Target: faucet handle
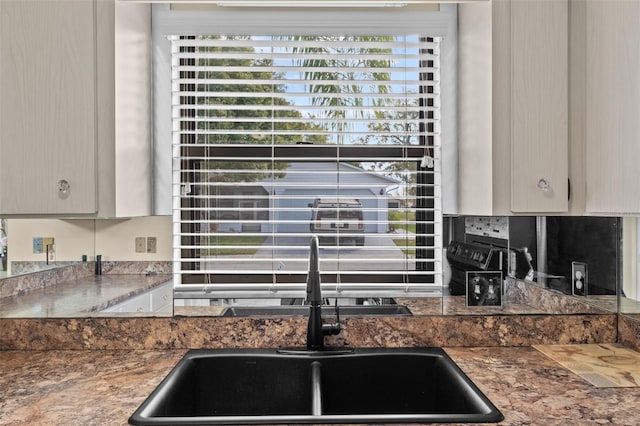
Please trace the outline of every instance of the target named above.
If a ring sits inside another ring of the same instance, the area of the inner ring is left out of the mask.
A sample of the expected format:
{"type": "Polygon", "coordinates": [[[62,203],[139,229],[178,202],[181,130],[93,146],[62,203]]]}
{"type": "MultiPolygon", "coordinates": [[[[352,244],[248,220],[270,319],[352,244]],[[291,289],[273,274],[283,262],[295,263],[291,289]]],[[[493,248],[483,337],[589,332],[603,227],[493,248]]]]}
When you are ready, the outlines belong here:
{"type": "Polygon", "coordinates": [[[332,324],[321,324],[322,332],[322,336],[332,335],[336,335],[340,333],[341,329],[340,319],[339,314],[339,307],[336,299],[335,307],[336,317],[336,322],[332,324]]]}

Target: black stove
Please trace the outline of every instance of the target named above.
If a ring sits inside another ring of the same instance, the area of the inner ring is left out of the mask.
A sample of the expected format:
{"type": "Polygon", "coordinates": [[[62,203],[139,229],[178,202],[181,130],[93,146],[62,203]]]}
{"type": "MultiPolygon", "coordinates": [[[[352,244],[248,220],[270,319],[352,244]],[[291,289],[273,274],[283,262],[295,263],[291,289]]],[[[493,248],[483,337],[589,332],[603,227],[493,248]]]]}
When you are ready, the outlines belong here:
{"type": "Polygon", "coordinates": [[[507,249],[505,248],[488,245],[466,242],[452,241],[447,248],[447,256],[452,272],[452,277],[449,287],[450,295],[462,295],[466,294],[466,280],[467,272],[474,271],[503,271],[503,277],[507,269],[507,249]]]}

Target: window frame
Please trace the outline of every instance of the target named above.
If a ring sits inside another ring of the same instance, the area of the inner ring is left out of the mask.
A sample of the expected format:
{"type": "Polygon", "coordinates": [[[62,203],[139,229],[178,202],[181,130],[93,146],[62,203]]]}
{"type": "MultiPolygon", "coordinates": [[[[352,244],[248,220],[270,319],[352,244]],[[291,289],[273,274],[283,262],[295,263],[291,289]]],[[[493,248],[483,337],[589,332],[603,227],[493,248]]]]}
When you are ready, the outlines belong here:
{"type": "MultiPolygon", "coordinates": [[[[220,28],[227,26],[235,28],[227,34],[244,34],[249,26],[256,25],[256,34],[262,32],[276,35],[278,31],[272,31],[284,22],[294,20],[293,33],[297,27],[308,29],[308,22],[296,19],[296,13],[285,13],[280,19],[265,25],[264,21],[251,23],[251,19],[241,21],[243,25],[238,25],[222,11],[218,11],[214,20],[209,19],[213,16],[198,10],[198,14],[172,11],[168,5],[154,5],[154,97],[155,133],[154,140],[157,189],[155,203],[157,214],[167,214],[167,206],[172,207],[171,191],[166,191],[166,187],[171,187],[171,175],[165,172],[172,167],[166,167],[167,163],[171,164],[172,158],[166,158],[167,153],[171,154],[171,150],[166,148],[167,143],[171,147],[171,129],[166,129],[167,123],[171,123],[171,103],[165,94],[170,92],[166,86],[171,84],[171,57],[169,43],[166,36],[171,33],[176,34],[179,28],[183,28],[183,34],[212,33],[221,33],[220,28]]],[[[441,155],[446,158],[442,161],[454,167],[445,167],[453,177],[448,178],[442,176],[442,194],[456,194],[457,174],[456,161],[450,160],[457,157],[457,148],[455,128],[455,110],[456,100],[454,83],[457,76],[455,70],[456,37],[451,35],[457,32],[455,21],[457,6],[446,5],[446,13],[422,12],[418,13],[407,11],[401,15],[407,18],[407,12],[411,14],[413,23],[407,25],[406,21],[391,23],[388,9],[384,15],[385,25],[381,25],[379,30],[384,33],[394,28],[400,33],[410,33],[413,27],[429,25],[430,30],[429,35],[444,35],[443,43],[450,46],[445,51],[441,65],[446,78],[440,83],[443,96],[449,98],[442,104],[442,114],[443,140],[441,155]],[[450,189],[445,188],[445,181],[450,189]]],[[[361,22],[366,21],[360,10],[358,15],[348,14],[339,26],[350,20],[361,22]]],[[[323,14],[326,22],[331,22],[335,25],[335,12],[328,11],[323,14]]],[[[431,242],[424,240],[416,244],[425,246],[422,250],[433,250],[431,242]]],[[[418,158],[423,156],[423,149],[416,145],[414,157],[418,158]]],[[[324,30],[329,34],[335,32],[337,27],[325,26],[324,30]]],[[[456,196],[448,198],[450,206],[446,208],[450,214],[457,206],[451,207],[451,199],[455,200],[456,196]]],[[[292,34],[292,27],[283,26],[287,29],[279,33],[292,34]]],[[[434,258],[441,262],[441,253],[431,253],[434,258]]],[[[313,19],[317,26],[318,16],[314,13],[313,19]]],[[[400,273],[398,280],[407,280],[400,273]]],[[[286,297],[285,292],[278,292],[279,296],[286,297]]],[[[359,156],[356,147],[353,156],[359,156]]],[[[313,33],[323,33],[315,28],[313,33]]],[[[247,17],[247,11],[243,11],[242,15],[247,17]]],[[[370,11],[374,15],[381,11],[370,11]]],[[[367,25],[367,35],[371,27],[367,25]]],[[[354,32],[351,24],[350,34],[354,32]]],[[[396,19],[401,14],[394,14],[396,19]]],[[[443,195],[442,202],[447,202],[443,195]]],[[[354,275],[355,281],[359,277],[354,275]]]]}

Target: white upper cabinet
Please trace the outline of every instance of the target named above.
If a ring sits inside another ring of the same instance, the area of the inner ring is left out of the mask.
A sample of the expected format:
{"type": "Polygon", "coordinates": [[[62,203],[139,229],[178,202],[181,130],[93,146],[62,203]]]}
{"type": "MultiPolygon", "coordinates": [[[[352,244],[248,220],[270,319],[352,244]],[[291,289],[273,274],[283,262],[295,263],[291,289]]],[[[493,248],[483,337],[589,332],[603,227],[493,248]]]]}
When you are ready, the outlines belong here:
{"type": "Polygon", "coordinates": [[[0,6],[0,90],[0,214],[43,213],[75,213],[94,214],[97,210],[95,165],[96,161],[96,92],[94,58],[95,54],[94,3],[71,1],[1,1],[0,6]]]}
{"type": "Polygon", "coordinates": [[[598,214],[640,214],[640,1],[594,1],[586,2],[586,168],[586,212],[598,214]]]}
{"type": "Polygon", "coordinates": [[[459,4],[459,49],[461,58],[459,62],[459,126],[460,210],[461,214],[488,215],[559,213],[568,212],[569,146],[568,56],[569,30],[568,0],[495,0],[490,3],[459,4]]]}
{"type": "Polygon", "coordinates": [[[640,45],[640,1],[578,0],[495,0],[490,4],[460,5],[460,51],[464,59],[460,61],[460,163],[461,213],[486,215],[525,214],[619,215],[640,214],[640,45]],[[475,87],[486,87],[488,74],[491,78],[491,97],[475,87]],[[492,104],[491,114],[479,108],[478,93],[481,101],[492,104]],[[486,46],[486,40],[491,37],[490,50],[486,46]],[[568,194],[567,177],[572,183],[568,194]],[[491,16],[487,17],[487,7],[491,7],[491,16]]]}
{"type": "Polygon", "coordinates": [[[149,54],[150,18],[148,5],[119,5],[113,0],[73,0],[39,1],[1,0],[0,5],[0,180],[0,215],[75,217],[80,216],[105,217],[149,215],[150,211],[151,178],[149,54]],[[116,113],[116,108],[128,107],[124,115],[116,113]]]}
{"type": "Polygon", "coordinates": [[[510,26],[511,106],[511,156],[510,160],[511,172],[510,204],[512,212],[566,212],[568,208],[568,26],[568,0],[517,0],[511,2],[510,26]]]}

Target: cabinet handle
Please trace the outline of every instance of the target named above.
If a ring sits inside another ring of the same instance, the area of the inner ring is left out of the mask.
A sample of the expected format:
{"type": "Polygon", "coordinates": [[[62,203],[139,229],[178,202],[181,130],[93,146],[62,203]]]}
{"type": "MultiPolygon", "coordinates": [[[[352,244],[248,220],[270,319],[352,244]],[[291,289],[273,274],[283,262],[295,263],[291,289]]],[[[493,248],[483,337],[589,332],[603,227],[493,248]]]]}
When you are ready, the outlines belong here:
{"type": "Polygon", "coordinates": [[[62,179],[58,181],[57,186],[58,190],[61,195],[65,195],[69,192],[70,188],[70,184],[67,180],[63,179],[62,179]]]}
{"type": "Polygon", "coordinates": [[[538,182],[537,186],[540,190],[544,192],[548,192],[550,189],[550,187],[548,183],[545,179],[541,178],[538,182]]]}

